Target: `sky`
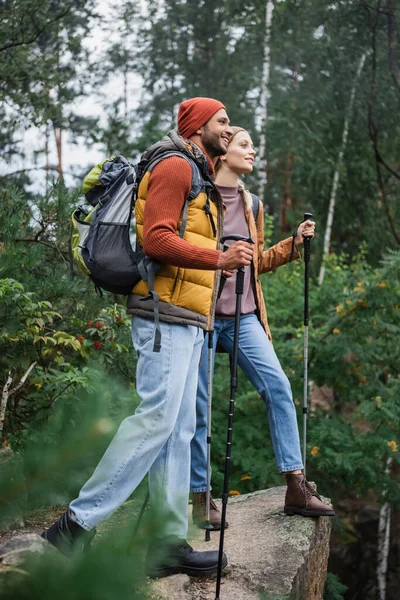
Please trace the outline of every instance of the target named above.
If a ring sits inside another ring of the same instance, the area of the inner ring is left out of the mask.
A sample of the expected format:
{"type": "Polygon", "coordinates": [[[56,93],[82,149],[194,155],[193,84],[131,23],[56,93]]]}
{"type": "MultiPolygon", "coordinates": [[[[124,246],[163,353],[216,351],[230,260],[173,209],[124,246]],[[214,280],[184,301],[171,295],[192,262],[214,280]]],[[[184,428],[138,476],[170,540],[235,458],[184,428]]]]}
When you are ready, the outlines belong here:
{"type": "MultiPolygon", "coordinates": [[[[77,185],[77,178],[73,176],[74,169],[83,165],[93,166],[106,157],[100,145],[88,146],[84,139],[80,139],[78,144],[72,143],[67,131],[63,133],[63,164],[64,176],[67,186],[77,185]]],[[[31,169],[38,166],[43,166],[45,161],[43,154],[35,159],[35,151],[44,146],[44,131],[35,127],[31,127],[20,135],[21,142],[25,147],[27,154],[27,159],[16,159],[11,167],[0,161],[0,173],[5,173],[22,169],[31,169]]],[[[94,29],[91,36],[85,40],[85,45],[90,51],[92,57],[100,54],[104,45],[117,36],[112,27],[112,17],[110,16],[110,27],[105,30],[98,27],[94,29]]],[[[105,120],[102,107],[102,100],[99,95],[93,94],[71,105],[76,113],[82,116],[97,116],[104,124],[105,120]]],[[[138,103],[139,99],[141,81],[138,75],[130,74],[128,81],[128,88],[130,95],[131,108],[135,108],[138,103]]],[[[38,193],[45,189],[44,169],[31,172],[32,183],[31,190],[38,193]]],[[[110,102],[119,97],[119,90],[123,80],[116,77],[109,82],[105,91],[110,102]]],[[[99,12],[106,17],[111,13],[110,3],[105,0],[98,0],[97,5],[99,12]]],[[[54,136],[50,135],[50,165],[57,165],[57,157],[54,136]]]]}

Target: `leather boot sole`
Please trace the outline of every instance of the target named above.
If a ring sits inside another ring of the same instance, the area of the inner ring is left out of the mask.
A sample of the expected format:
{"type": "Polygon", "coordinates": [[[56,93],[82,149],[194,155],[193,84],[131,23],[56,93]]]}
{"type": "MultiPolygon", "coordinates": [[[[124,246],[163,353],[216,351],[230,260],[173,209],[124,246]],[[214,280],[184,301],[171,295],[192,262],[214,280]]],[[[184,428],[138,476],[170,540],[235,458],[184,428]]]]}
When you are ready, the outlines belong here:
{"type": "Polygon", "coordinates": [[[288,506],[284,506],[284,513],[290,516],[292,516],[296,514],[301,515],[307,517],[322,517],[320,516],[334,517],[335,513],[333,509],[328,509],[321,511],[316,510],[312,510],[304,508],[288,506]]]}
{"type": "MultiPolygon", "coordinates": [[[[192,577],[196,577],[205,575],[210,576],[217,574],[218,566],[218,562],[214,563],[216,564],[206,567],[197,567],[181,565],[172,565],[160,568],[153,568],[146,571],[146,575],[151,578],[161,578],[169,576],[174,574],[178,574],[182,573],[192,577]]],[[[227,566],[227,557],[224,555],[222,563],[222,570],[227,566]]]]}
{"type": "MultiPolygon", "coordinates": [[[[210,523],[208,524],[204,521],[197,521],[193,520],[193,523],[199,528],[205,530],[216,531],[220,531],[221,527],[221,524],[214,524],[210,523]]],[[[229,525],[228,522],[225,522],[225,529],[227,529],[229,525]]]]}

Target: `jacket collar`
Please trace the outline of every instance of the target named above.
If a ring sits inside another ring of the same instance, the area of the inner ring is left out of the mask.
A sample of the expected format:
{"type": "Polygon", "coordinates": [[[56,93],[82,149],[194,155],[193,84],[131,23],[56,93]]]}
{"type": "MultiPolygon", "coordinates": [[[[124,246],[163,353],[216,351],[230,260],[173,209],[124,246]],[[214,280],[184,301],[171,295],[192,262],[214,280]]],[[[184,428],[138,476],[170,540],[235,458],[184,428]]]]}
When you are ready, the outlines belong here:
{"type": "Polygon", "coordinates": [[[210,175],[213,171],[213,164],[207,155],[195,144],[188,140],[184,140],[175,130],[171,130],[165,137],[151,146],[143,153],[140,163],[145,167],[151,163],[163,154],[170,152],[178,151],[183,154],[189,157],[196,162],[202,173],[205,178],[211,181],[210,175]]]}
{"type": "Polygon", "coordinates": [[[211,175],[214,171],[214,167],[212,162],[208,155],[198,146],[190,140],[186,140],[179,135],[174,129],[167,134],[170,139],[179,150],[186,154],[190,153],[200,167],[207,175],[211,175]]]}

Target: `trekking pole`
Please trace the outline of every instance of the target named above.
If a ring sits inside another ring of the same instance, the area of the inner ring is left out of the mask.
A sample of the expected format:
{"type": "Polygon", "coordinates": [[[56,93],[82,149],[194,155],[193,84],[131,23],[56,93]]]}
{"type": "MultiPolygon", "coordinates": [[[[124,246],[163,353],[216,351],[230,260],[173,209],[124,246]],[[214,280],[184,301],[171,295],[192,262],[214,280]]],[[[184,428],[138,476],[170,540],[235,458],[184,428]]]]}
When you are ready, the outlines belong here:
{"type": "Polygon", "coordinates": [[[210,541],[210,498],[211,476],[211,425],[212,403],[212,385],[213,375],[212,364],[213,342],[213,331],[208,331],[208,386],[207,409],[207,474],[206,507],[206,521],[205,542],[210,541]]]}
{"type": "Polygon", "coordinates": [[[148,489],[147,489],[145,497],[138,516],[130,541],[128,549],[128,551],[131,551],[133,547],[143,516],[150,498],[150,493],[148,489]]]}
{"type": "MultiPolygon", "coordinates": [[[[229,488],[230,462],[231,458],[232,436],[235,395],[237,388],[237,364],[239,341],[240,320],[241,306],[244,283],[244,267],[240,267],[237,271],[236,280],[236,302],[235,315],[234,338],[231,368],[230,395],[227,438],[226,449],[222,503],[222,508],[218,564],[215,600],[220,600],[220,588],[221,582],[223,553],[226,516],[229,488]]],[[[238,241],[245,241],[249,243],[255,243],[252,238],[246,238],[240,235],[232,235],[221,238],[221,243],[231,240],[238,241]]]]}
{"type": "MultiPolygon", "coordinates": [[[[306,476],[306,455],[307,433],[307,422],[308,400],[308,335],[309,313],[309,273],[310,253],[311,237],[305,236],[304,239],[304,258],[305,268],[304,291],[304,350],[303,354],[304,362],[304,377],[303,400],[303,460],[304,476],[306,476]]],[[[303,222],[313,218],[311,213],[304,213],[303,222]]]]}

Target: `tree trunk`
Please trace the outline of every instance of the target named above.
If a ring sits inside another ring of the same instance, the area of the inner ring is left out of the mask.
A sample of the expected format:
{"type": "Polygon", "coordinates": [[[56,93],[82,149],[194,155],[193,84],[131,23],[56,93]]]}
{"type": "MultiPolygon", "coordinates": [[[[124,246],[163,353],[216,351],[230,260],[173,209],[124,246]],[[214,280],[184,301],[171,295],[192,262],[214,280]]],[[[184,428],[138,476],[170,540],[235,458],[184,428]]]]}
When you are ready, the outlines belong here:
{"type": "Polygon", "coordinates": [[[45,135],[45,175],[46,189],[46,193],[48,192],[49,186],[50,169],[49,154],[49,124],[47,120],[46,124],[45,135]]]}
{"type": "Polygon", "coordinates": [[[9,371],[8,376],[2,391],[2,395],[0,407],[0,443],[2,438],[2,437],[6,411],[9,395],[9,389],[12,383],[12,378],[11,371],[9,371]]]}
{"type": "Polygon", "coordinates": [[[124,81],[124,116],[126,122],[128,115],[128,70],[124,69],[123,77],[124,81]]]}
{"type": "Polygon", "coordinates": [[[262,202],[264,202],[264,197],[266,170],[265,160],[266,148],[266,129],[268,114],[268,100],[270,95],[269,88],[270,60],[270,49],[271,27],[274,4],[273,0],[267,0],[265,16],[265,28],[263,69],[261,85],[260,105],[261,115],[259,154],[258,190],[258,194],[262,202]]]}
{"type": "Polygon", "coordinates": [[[63,178],[62,155],[62,127],[58,128],[54,126],[55,139],[56,143],[57,155],[57,165],[58,179],[61,181],[63,178]]]}
{"type": "Polygon", "coordinates": [[[2,394],[0,406],[0,443],[2,438],[5,419],[6,410],[9,397],[18,391],[22,387],[29,375],[32,370],[36,365],[38,361],[34,361],[29,367],[22,377],[19,383],[15,387],[10,390],[11,385],[13,380],[11,370],[9,371],[7,379],[2,391],[2,394]]]}
{"type": "Polygon", "coordinates": [[[329,252],[331,237],[332,227],[334,216],[337,191],[340,180],[340,171],[342,164],[344,154],[346,149],[350,122],[352,116],[355,96],[357,86],[368,52],[365,52],[361,57],[351,91],[350,99],[344,123],[341,144],[333,180],[329,205],[327,222],[324,239],[323,253],[318,282],[320,286],[323,282],[325,273],[325,261],[329,252]]]}
{"type": "MultiPolygon", "coordinates": [[[[386,587],[387,577],[388,559],[390,544],[391,506],[389,502],[385,502],[380,509],[378,529],[378,546],[377,553],[378,553],[377,564],[378,600],[386,600],[386,587]]],[[[391,471],[393,460],[388,457],[386,464],[385,474],[389,474],[391,471]]],[[[383,495],[386,496],[386,491],[383,495]]]]}
{"type": "Polygon", "coordinates": [[[287,233],[287,209],[292,206],[292,201],[290,191],[290,184],[292,171],[293,167],[294,157],[292,152],[288,152],[285,159],[284,175],[283,196],[281,207],[280,229],[282,234],[287,233]]]}
{"type": "Polygon", "coordinates": [[[393,4],[393,0],[387,0],[386,5],[387,14],[388,20],[388,48],[389,68],[394,82],[398,90],[400,91],[400,71],[397,62],[396,58],[397,42],[397,30],[396,17],[394,8],[393,4]]]}

